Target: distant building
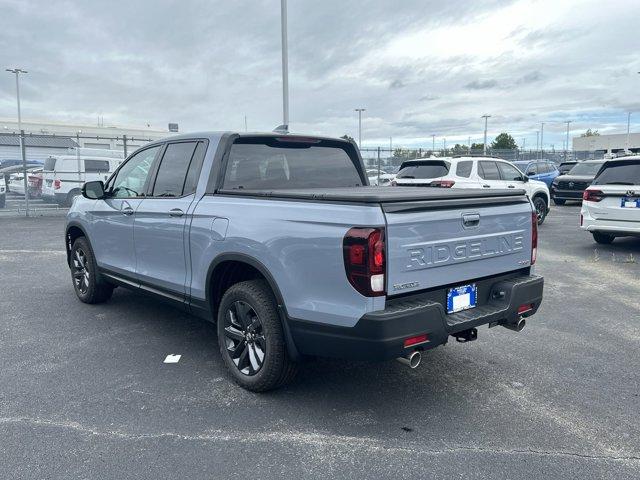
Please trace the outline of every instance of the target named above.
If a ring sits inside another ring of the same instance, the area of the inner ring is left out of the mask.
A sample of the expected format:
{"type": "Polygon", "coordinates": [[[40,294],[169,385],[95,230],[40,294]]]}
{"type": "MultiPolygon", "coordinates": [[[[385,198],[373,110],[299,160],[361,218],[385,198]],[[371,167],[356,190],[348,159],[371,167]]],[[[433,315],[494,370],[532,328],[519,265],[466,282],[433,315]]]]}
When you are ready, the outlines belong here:
{"type": "Polygon", "coordinates": [[[622,151],[627,148],[634,152],[640,152],[640,133],[630,133],[629,138],[629,144],[627,147],[627,133],[622,134],[604,134],[586,137],[573,137],[573,151],[587,151],[591,152],[604,153],[610,150],[613,153],[622,151]]]}
{"type": "MultiPolygon", "coordinates": [[[[176,134],[168,129],[145,127],[105,126],[43,121],[32,121],[22,120],[22,128],[25,132],[26,138],[25,142],[27,159],[31,161],[40,161],[52,154],[66,153],[68,149],[76,147],[79,142],[79,147],[115,150],[124,151],[124,137],[127,137],[127,152],[128,154],[152,140],[156,140],[176,134]]],[[[17,119],[0,118],[0,159],[21,159],[19,145],[17,119]]],[[[172,130],[177,131],[177,124],[172,124],[172,130]]]]}

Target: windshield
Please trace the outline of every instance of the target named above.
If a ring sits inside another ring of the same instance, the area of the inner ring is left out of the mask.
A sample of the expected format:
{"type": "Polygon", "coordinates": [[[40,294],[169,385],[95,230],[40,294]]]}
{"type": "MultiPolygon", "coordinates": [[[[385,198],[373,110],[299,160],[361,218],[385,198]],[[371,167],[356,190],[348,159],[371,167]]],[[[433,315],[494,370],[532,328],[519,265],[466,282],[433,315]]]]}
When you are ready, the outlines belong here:
{"type": "Polygon", "coordinates": [[[596,178],[592,184],[596,185],[617,184],[622,185],[640,185],[640,160],[633,160],[635,161],[613,162],[608,164],[596,178]]]}
{"type": "Polygon", "coordinates": [[[421,179],[428,179],[441,177],[448,174],[450,165],[448,162],[440,161],[425,161],[421,162],[413,162],[402,166],[396,178],[403,178],[410,179],[414,178],[421,179]]]}
{"type": "Polygon", "coordinates": [[[284,189],[350,187],[359,186],[363,184],[359,174],[357,157],[352,158],[346,149],[348,145],[343,146],[341,142],[323,141],[311,139],[308,143],[280,141],[272,138],[256,139],[242,139],[232,145],[225,174],[223,188],[228,189],[284,189]]]}
{"type": "Polygon", "coordinates": [[[587,176],[596,174],[603,164],[605,162],[600,162],[588,163],[580,163],[575,165],[569,172],[570,175],[582,175],[587,176]]]}

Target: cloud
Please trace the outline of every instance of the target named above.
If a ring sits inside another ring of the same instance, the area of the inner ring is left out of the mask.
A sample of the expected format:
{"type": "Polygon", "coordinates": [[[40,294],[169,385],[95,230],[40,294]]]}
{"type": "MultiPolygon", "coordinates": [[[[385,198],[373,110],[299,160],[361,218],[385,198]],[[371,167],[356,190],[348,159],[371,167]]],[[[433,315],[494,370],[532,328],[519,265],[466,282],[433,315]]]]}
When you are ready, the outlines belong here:
{"type": "Polygon", "coordinates": [[[468,89],[475,90],[479,90],[490,89],[496,87],[499,83],[495,80],[475,80],[463,86],[468,89]]]}
{"type": "MultiPolygon", "coordinates": [[[[630,46],[637,44],[636,20],[640,15],[640,3],[633,0],[612,1],[605,10],[597,0],[540,0],[534,3],[527,0],[404,0],[400,2],[327,0],[320,2],[289,2],[289,50],[291,127],[296,131],[330,135],[357,134],[356,107],[367,108],[363,120],[363,142],[386,144],[391,135],[396,142],[431,142],[431,134],[446,136],[449,141],[481,140],[483,125],[481,114],[490,113],[489,136],[505,131],[528,137],[527,144],[533,144],[540,121],[546,121],[545,138],[560,144],[564,119],[575,119],[573,129],[599,128],[598,121],[626,128],[626,109],[636,108],[640,58],[630,46]]],[[[277,0],[194,0],[177,2],[166,0],[111,1],[108,7],[95,0],[65,2],[0,0],[0,49],[7,66],[19,66],[29,70],[21,85],[24,118],[94,122],[100,113],[108,124],[165,126],[169,122],[179,122],[182,131],[213,129],[243,129],[246,114],[250,130],[270,130],[281,123],[280,11],[277,0]]],[[[15,117],[15,102],[11,76],[0,76],[0,117],[15,117]]]]}

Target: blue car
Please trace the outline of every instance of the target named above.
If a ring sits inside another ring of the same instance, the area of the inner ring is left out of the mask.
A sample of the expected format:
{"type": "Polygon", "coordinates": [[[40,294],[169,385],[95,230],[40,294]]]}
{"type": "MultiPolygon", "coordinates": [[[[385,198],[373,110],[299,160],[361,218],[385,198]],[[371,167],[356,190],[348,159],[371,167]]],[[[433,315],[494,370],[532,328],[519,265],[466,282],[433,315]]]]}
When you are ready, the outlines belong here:
{"type": "Polygon", "coordinates": [[[511,162],[516,166],[531,179],[542,181],[546,183],[549,188],[553,181],[561,173],[553,162],[546,160],[538,160],[536,161],[519,161],[511,162]]]}

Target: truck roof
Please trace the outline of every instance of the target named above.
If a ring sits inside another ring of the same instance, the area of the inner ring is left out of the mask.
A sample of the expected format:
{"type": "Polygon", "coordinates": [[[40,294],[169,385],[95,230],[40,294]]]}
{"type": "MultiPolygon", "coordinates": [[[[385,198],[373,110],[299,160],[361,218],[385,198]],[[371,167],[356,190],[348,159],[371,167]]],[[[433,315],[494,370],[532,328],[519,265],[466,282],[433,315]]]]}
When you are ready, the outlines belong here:
{"type": "Polygon", "coordinates": [[[350,141],[342,138],[332,137],[317,135],[297,133],[292,133],[284,134],[276,132],[250,132],[228,131],[203,131],[171,136],[168,136],[162,139],[156,140],[147,145],[150,145],[167,141],[198,139],[204,138],[217,143],[223,136],[236,135],[240,137],[287,137],[293,140],[298,139],[306,139],[329,140],[338,142],[351,143],[350,141]]]}

